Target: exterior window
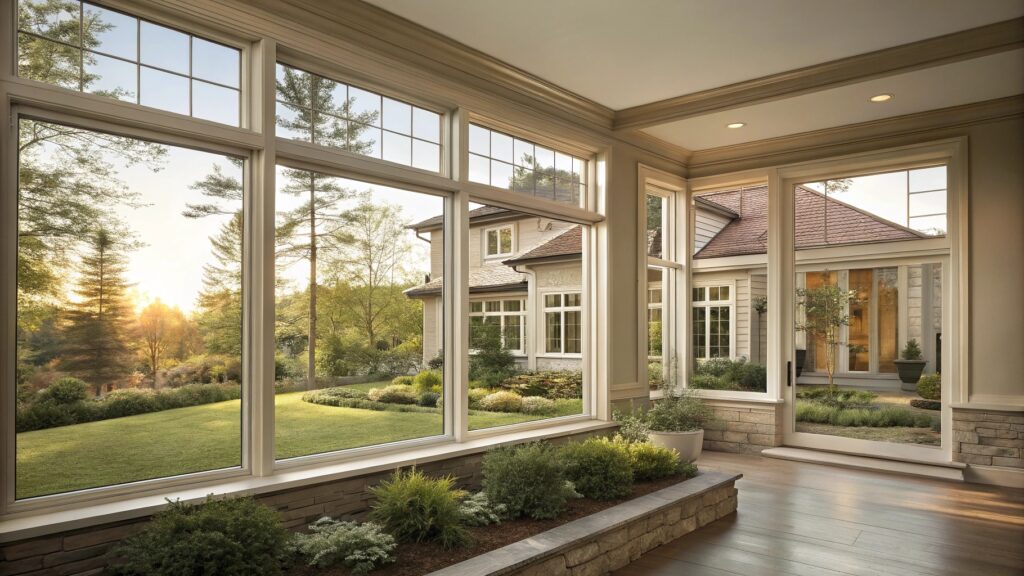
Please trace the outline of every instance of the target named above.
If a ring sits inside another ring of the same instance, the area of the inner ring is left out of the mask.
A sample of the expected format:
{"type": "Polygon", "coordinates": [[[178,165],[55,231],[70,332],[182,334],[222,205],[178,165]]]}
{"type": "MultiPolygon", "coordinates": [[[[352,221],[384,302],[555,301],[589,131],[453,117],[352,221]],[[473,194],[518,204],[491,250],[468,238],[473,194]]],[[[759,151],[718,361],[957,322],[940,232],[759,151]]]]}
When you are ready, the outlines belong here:
{"type": "Polygon", "coordinates": [[[18,76],[25,78],[233,126],[240,126],[241,92],[241,52],[237,49],[103,7],[73,0],[20,0],[18,8],[18,76]]]}
{"type": "Polygon", "coordinates": [[[657,269],[649,268],[648,273],[647,308],[648,338],[648,355],[650,360],[660,359],[663,355],[662,325],[663,313],[663,286],[661,280],[662,271],[657,269]],[[652,273],[657,279],[656,283],[651,281],[652,273]]]}
{"type": "Polygon", "coordinates": [[[276,74],[277,89],[276,120],[278,136],[317,144],[433,172],[441,170],[441,116],[429,110],[279,63],[276,74]]]}
{"type": "Polygon", "coordinates": [[[525,353],[526,306],[524,300],[516,299],[512,300],[491,300],[483,302],[477,301],[470,303],[470,348],[479,349],[481,340],[484,336],[484,331],[494,325],[500,333],[503,347],[515,354],[521,354],[525,353]]]}
{"type": "Polygon", "coordinates": [[[513,251],[513,226],[509,225],[498,228],[488,229],[485,234],[485,256],[489,258],[512,255],[513,251]]]}
{"type": "Polygon", "coordinates": [[[562,294],[549,294],[544,296],[545,314],[545,352],[555,354],[580,354],[582,350],[581,297],[580,293],[566,293],[562,294]]]}
{"type": "Polygon", "coordinates": [[[732,287],[727,285],[694,287],[692,292],[694,357],[698,359],[731,357],[732,302],[731,297],[732,287]]]}
{"type": "Polygon", "coordinates": [[[469,125],[469,180],[526,195],[578,206],[585,197],[587,161],[540,145],[474,124],[469,125]]]}

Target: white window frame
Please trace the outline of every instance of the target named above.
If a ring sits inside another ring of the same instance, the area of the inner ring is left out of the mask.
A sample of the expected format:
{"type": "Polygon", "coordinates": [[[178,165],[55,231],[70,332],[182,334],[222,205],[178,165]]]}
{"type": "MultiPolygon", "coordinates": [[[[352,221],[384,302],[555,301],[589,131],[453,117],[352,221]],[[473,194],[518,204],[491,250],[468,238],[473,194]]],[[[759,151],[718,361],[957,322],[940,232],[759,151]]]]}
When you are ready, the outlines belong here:
{"type": "Polygon", "coordinates": [[[705,309],[704,336],[710,340],[710,308],[727,308],[729,312],[729,354],[725,356],[710,356],[710,344],[705,346],[706,350],[703,357],[696,357],[695,353],[691,352],[697,361],[719,358],[736,359],[736,285],[734,281],[723,281],[707,280],[692,282],[691,292],[697,289],[705,288],[705,294],[709,296],[709,289],[713,287],[720,288],[724,287],[729,289],[729,298],[714,300],[706,299],[699,301],[693,300],[691,295],[691,309],[701,308],[705,309]]]}
{"type": "Polygon", "coordinates": [[[661,355],[655,356],[650,354],[649,342],[647,359],[649,363],[654,360],[663,361],[665,354],[665,347],[664,334],[666,322],[665,305],[665,296],[664,281],[655,284],[648,282],[647,287],[648,337],[649,339],[649,332],[650,316],[651,312],[655,310],[659,311],[663,334],[661,355]],[[651,294],[657,293],[661,296],[658,302],[651,302],[651,294]]]}
{"type": "Polygon", "coordinates": [[[517,239],[517,227],[515,222],[506,224],[484,228],[481,235],[483,245],[482,252],[484,255],[484,260],[495,260],[509,257],[516,253],[517,239]],[[505,230],[509,230],[510,238],[510,250],[507,252],[501,252],[501,232],[505,230]],[[497,240],[498,252],[494,253],[489,253],[489,235],[494,231],[497,235],[497,240]]]}
{"type": "Polygon", "coordinates": [[[541,309],[541,320],[539,330],[543,336],[538,343],[538,357],[564,358],[582,358],[583,341],[587,338],[582,328],[584,324],[583,303],[583,293],[579,290],[552,289],[544,291],[538,293],[541,309]],[[579,312],[581,328],[581,352],[565,352],[566,346],[566,315],[570,312],[579,312]],[[547,318],[548,314],[558,314],[560,324],[560,351],[547,351],[547,318]],[[548,306],[546,300],[547,296],[560,295],[560,306],[548,306]],[[566,297],[570,295],[580,296],[580,305],[566,306],[566,297]]]}
{"type": "MultiPolygon", "coordinates": [[[[492,318],[498,318],[502,344],[505,345],[506,318],[516,316],[520,318],[519,334],[520,342],[520,347],[515,349],[508,348],[509,352],[516,356],[526,356],[527,344],[527,297],[516,297],[506,296],[477,299],[471,299],[469,317],[492,318]],[[520,311],[505,311],[505,302],[520,302],[520,311]],[[500,306],[500,311],[487,311],[487,302],[498,302],[500,306]],[[480,312],[472,311],[472,305],[478,303],[482,304],[480,312]]],[[[475,353],[474,349],[470,347],[470,354],[475,353]]]]}

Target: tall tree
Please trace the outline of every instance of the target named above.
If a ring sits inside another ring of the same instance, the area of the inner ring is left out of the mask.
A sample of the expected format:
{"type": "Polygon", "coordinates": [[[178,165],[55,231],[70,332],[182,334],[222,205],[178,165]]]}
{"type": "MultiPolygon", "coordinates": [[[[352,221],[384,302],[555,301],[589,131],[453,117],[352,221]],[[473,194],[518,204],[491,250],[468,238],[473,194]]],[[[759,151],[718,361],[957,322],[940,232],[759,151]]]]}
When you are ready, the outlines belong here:
{"type": "Polygon", "coordinates": [[[184,322],[184,317],[180,310],[171,308],[157,300],[141,311],[137,320],[137,330],[143,344],[143,352],[149,373],[156,384],[156,378],[161,362],[171,350],[181,333],[181,326],[184,322]]]}
{"type": "Polygon", "coordinates": [[[125,293],[128,286],[124,278],[125,268],[125,256],[114,235],[101,227],[90,236],[88,252],[82,256],[78,271],[77,301],[68,312],[68,322],[64,336],[65,344],[60,366],[93,385],[98,395],[120,383],[132,372],[132,356],[130,346],[130,310],[125,293]]]}
{"type": "Polygon", "coordinates": [[[203,267],[203,287],[198,299],[199,311],[198,320],[206,350],[213,353],[240,356],[242,349],[242,270],[243,226],[242,215],[240,211],[233,215],[229,221],[223,224],[218,234],[210,238],[214,260],[203,267]]]}

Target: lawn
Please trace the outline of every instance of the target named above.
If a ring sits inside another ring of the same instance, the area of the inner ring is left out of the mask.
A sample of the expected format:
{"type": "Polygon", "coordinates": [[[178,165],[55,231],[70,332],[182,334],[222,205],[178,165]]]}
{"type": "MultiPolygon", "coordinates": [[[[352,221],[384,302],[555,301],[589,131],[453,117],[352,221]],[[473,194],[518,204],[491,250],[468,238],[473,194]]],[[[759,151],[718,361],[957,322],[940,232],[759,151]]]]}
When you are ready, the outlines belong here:
{"type": "MultiPolygon", "coordinates": [[[[22,498],[236,466],[240,465],[240,401],[230,401],[17,434],[17,497],[22,498]]],[[[301,401],[301,392],[277,395],[276,400],[276,451],[278,459],[436,435],[443,433],[441,414],[374,411],[317,405],[301,401]]],[[[506,425],[538,419],[546,416],[472,411],[469,425],[474,429],[506,425]]],[[[580,403],[573,406],[563,403],[559,415],[580,413],[580,403]]],[[[360,384],[367,389],[383,383],[360,384]]]]}

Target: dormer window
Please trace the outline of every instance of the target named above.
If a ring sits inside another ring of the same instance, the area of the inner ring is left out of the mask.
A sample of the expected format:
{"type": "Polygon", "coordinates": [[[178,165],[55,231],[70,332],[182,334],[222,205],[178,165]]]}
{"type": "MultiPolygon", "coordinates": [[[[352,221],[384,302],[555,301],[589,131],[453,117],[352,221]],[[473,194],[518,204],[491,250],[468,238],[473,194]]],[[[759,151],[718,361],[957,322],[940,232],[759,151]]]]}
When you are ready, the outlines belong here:
{"type": "Polygon", "coordinates": [[[491,258],[510,256],[513,254],[514,234],[514,226],[510,224],[508,225],[485,230],[485,258],[491,258]]]}

